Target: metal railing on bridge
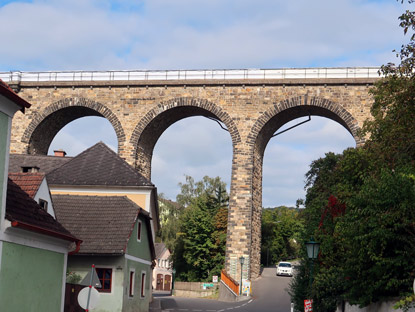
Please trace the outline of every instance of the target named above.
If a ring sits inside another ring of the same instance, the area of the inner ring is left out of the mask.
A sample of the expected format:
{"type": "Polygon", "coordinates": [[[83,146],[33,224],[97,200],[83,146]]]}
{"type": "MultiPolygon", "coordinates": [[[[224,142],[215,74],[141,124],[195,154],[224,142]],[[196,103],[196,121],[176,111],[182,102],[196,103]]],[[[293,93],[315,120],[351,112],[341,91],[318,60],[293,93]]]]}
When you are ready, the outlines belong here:
{"type": "Polygon", "coordinates": [[[228,69],[206,70],[136,70],[114,71],[53,71],[31,72],[12,71],[8,72],[0,72],[0,79],[8,83],[31,82],[60,82],[83,81],[148,81],[155,80],[159,81],[176,80],[243,80],[294,79],[320,79],[343,78],[379,78],[379,67],[339,67],[337,68],[292,68],[270,69],[228,69]]]}

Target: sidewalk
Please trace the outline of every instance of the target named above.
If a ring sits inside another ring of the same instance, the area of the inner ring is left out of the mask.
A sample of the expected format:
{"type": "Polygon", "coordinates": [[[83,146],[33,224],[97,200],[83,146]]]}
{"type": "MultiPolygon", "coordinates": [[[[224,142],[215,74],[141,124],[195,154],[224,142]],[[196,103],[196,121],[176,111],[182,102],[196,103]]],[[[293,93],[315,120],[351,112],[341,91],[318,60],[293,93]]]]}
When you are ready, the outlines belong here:
{"type": "Polygon", "coordinates": [[[149,311],[154,312],[162,312],[161,303],[160,297],[164,297],[171,296],[171,291],[153,291],[153,302],[151,302],[149,307],[149,311]]]}
{"type": "Polygon", "coordinates": [[[162,311],[161,306],[161,300],[158,298],[153,298],[153,302],[151,302],[149,307],[149,311],[156,312],[160,312],[162,311]]]}

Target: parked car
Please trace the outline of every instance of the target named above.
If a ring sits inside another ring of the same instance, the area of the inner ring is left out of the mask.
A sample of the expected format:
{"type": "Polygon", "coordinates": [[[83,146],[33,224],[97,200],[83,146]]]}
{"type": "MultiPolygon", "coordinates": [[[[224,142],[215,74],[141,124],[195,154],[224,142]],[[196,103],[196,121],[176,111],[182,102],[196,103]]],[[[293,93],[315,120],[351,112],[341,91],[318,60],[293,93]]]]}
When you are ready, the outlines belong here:
{"type": "Polygon", "coordinates": [[[279,262],[277,268],[277,274],[275,275],[279,276],[283,275],[288,276],[293,276],[293,268],[290,262],[279,262]]]}

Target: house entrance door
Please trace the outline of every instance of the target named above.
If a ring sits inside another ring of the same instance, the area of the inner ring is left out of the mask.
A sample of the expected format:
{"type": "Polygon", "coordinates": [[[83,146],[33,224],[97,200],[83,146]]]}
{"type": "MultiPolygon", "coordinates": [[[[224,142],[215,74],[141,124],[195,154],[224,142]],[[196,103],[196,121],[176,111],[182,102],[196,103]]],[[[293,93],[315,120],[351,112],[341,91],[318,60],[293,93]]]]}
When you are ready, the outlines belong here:
{"type": "Polygon", "coordinates": [[[164,291],[170,291],[171,289],[171,276],[169,275],[165,275],[164,286],[164,291]]]}
{"type": "Polygon", "coordinates": [[[157,274],[157,283],[156,290],[163,290],[163,274],[157,274]]]}

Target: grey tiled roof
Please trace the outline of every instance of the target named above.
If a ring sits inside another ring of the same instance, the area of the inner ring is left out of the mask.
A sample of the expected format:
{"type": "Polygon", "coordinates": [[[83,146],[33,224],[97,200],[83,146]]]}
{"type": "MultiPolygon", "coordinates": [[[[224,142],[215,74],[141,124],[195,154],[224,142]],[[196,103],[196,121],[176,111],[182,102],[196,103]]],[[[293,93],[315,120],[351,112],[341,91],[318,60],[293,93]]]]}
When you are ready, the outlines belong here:
{"type": "Polygon", "coordinates": [[[14,154],[10,154],[9,163],[9,172],[22,172],[22,167],[38,167],[39,171],[47,174],[51,171],[61,166],[66,163],[72,159],[72,157],[61,157],[41,155],[14,154]]]}
{"type": "Polygon", "coordinates": [[[160,258],[161,256],[161,255],[166,248],[165,244],[163,243],[157,243],[156,242],[155,247],[156,258],[160,258]]]}
{"type": "MultiPolygon", "coordinates": [[[[76,236],[83,240],[79,254],[93,254],[120,255],[125,253],[128,241],[139,214],[149,221],[149,214],[125,196],[88,196],[66,195],[52,195],[57,220],[76,236]]],[[[149,227],[148,221],[147,227],[149,227]]]]}
{"type": "Polygon", "coordinates": [[[60,167],[47,174],[47,179],[50,185],[99,185],[122,186],[155,186],[108,147],[104,143],[100,142],[81,153],[60,167]]]}

